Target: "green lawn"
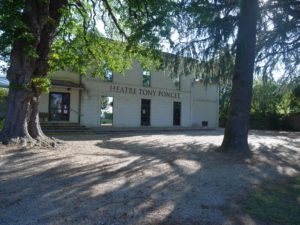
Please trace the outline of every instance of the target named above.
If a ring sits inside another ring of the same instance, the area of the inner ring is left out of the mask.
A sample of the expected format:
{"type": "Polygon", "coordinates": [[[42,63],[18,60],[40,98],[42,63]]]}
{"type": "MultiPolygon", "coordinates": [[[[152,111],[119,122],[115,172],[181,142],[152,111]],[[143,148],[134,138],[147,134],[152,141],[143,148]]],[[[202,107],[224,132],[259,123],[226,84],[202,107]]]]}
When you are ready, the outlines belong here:
{"type": "Polygon", "coordinates": [[[255,191],[241,201],[242,210],[254,218],[260,221],[264,221],[270,224],[295,225],[300,225],[300,177],[295,177],[287,181],[269,184],[262,188],[255,191]]]}

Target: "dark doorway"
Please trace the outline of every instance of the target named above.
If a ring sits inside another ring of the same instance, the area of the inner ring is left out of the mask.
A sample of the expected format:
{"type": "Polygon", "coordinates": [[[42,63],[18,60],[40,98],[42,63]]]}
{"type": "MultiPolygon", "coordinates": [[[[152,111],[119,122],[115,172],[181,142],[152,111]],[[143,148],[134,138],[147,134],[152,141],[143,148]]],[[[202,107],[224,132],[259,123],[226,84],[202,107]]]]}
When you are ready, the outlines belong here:
{"type": "Polygon", "coordinates": [[[148,99],[142,99],[141,104],[141,125],[144,126],[149,126],[150,124],[150,109],[151,101],[148,99]]]}
{"type": "Polygon", "coordinates": [[[50,91],[49,98],[49,120],[54,121],[69,121],[70,109],[70,95],[69,93],[51,92],[50,91]]]}
{"type": "Polygon", "coordinates": [[[181,102],[173,102],[173,125],[176,126],[180,126],[181,124],[181,102]]]}

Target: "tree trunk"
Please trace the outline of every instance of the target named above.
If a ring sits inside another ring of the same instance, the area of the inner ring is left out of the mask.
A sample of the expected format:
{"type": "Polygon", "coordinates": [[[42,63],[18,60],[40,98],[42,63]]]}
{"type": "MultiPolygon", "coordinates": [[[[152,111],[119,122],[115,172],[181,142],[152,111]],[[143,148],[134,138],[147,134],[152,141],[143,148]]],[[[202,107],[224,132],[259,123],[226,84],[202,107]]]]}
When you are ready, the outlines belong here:
{"type": "Polygon", "coordinates": [[[30,138],[28,131],[27,120],[28,120],[28,116],[27,112],[29,111],[30,107],[30,102],[29,104],[30,99],[28,99],[28,95],[27,91],[22,90],[24,91],[10,89],[8,99],[8,112],[5,119],[5,125],[3,129],[3,143],[6,144],[9,142],[14,141],[18,141],[18,139],[26,138],[30,138]]]}
{"type": "Polygon", "coordinates": [[[32,98],[30,103],[31,109],[30,115],[28,123],[28,130],[29,134],[32,138],[37,139],[40,141],[41,141],[46,138],[41,128],[39,120],[39,107],[38,109],[39,103],[39,98],[40,97],[36,96],[32,98]]]}
{"type": "Polygon", "coordinates": [[[41,142],[43,139],[47,139],[42,131],[39,123],[38,102],[40,94],[39,88],[32,82],[32,78],[46,76],[49,68],[48,61],[48,57],[53,39],[55,33],[60,21],[62,9],[67,5],[68,0],[45,0],[41,1],[31,0],[26,0],[22,18],[24,23],[27,27],[25,30],[23,25],[15,32],[21,37],[23,33],[24,38],[19,38],[15,40],[12,46],[12,50],[10,60],[10,67],[8,70],[7,77],[10,82],[8,101],[8,109],[2,134],[3,138],[2,142],[5,144],[16,141],[33,141],[37,140],[41,142]],[[33,51],[37,55],[32,55],[33,51]]]}
{"type": "Polygon", "coordinates": [[[232,86],[231,103],[229,115],[227,122],[223,141],[221,147],[221,151],[227,152],[248,153],[250,152],[248,144],[248,135],[250,112],[252,93],[253,78],[255,54],[256,36],[256,28],[258,13],[258,0],[241,0],[240,14],[238,30],[237,45],[234,73],[232,86]]]}

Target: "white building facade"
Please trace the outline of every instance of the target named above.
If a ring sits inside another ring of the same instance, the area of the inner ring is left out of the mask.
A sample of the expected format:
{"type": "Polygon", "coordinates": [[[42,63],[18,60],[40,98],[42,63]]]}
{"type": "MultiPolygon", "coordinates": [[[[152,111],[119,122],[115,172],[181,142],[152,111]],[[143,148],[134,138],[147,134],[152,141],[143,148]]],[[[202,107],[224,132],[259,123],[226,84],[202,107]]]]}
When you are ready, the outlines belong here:
{"type": "Polygon", "coordinates": [[[96,127],[103,126],[103,117],[101,113],[102,105],[101,100],[104,96],[112,99],[111,107],[112,109],[112,126],[117,127],[138,127],[142,126],[159,127],[167,127],[176,126],[189,127],[194,126],[214,128],[218,127],[219,111],[219,101],[218,86],[213,84],[205,85],[201,82],[197,81],[191,76],[183,76],[179,79],[171,78],[167,70],[159,71],[147,71],[142,68],[138,62],[134,62],[132,68],[123,75],[116,73],[108,72],[107,79],[84,77],[68,72],[57,72],[51,76],[53,83],[50,93],[41,95],[40,108],[42,120],[57,122],[70,122],[79,123],[88,127],[96,127]]]}

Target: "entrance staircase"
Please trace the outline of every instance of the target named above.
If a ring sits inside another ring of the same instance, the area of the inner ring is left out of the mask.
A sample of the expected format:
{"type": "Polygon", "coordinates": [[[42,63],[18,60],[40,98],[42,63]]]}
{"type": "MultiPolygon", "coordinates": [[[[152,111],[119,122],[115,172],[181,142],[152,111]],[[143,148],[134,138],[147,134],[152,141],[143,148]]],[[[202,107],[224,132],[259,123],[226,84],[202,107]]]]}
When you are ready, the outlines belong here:
{"type": "Polygon", "coordinates": [[[94,134],[94,131],[78,123],[64,122],[41,122],[41,126],[43,131],[46,135],[73,135],[90,134],[94,134]]]}

